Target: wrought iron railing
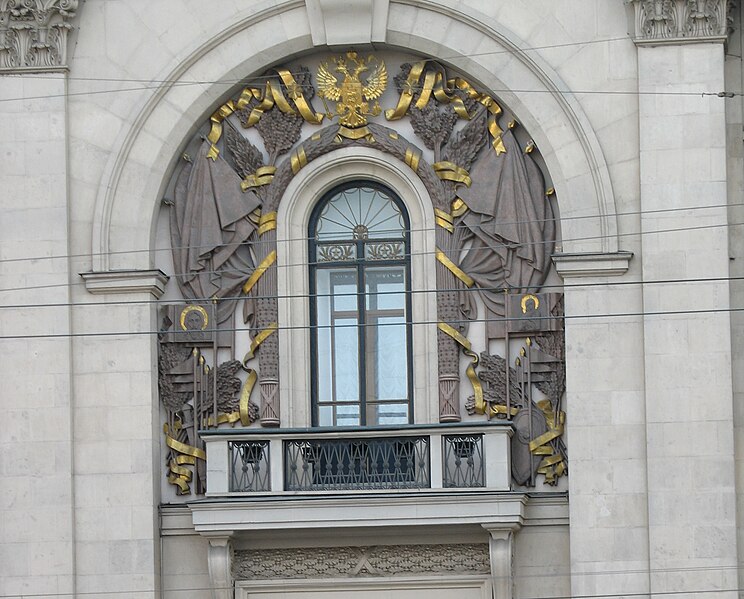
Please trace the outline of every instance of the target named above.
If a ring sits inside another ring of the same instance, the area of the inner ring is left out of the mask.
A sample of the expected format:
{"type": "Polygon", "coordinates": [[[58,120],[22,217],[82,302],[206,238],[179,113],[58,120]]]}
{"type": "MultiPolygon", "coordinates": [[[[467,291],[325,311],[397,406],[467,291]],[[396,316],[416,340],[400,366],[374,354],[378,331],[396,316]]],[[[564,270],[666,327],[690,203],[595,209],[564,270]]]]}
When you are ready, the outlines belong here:
{"type": "Polygon", "coordinates": [[[258,492],[271,490],[270,479],[271,473],[269,456],[269,441],[261,440],[231,442],[228,444],[231,466],[230,490],[236,492],[258,492]]]}
{"type": "Polygon", "coordinates": [[[380,489],[412,489],[427,488],[431,487],[429,444],[429,436],[359,438],[339,439],[309,439],[289,440],[284,442],[285,490],[291,491],[361,490],[380,489]]]}
{"type": "Polygon", "coordinates": [[[443,435],[443,488],[462,488],[485,487],[485,477],[483,453],[483,434],[473,435],[443,435]]]}

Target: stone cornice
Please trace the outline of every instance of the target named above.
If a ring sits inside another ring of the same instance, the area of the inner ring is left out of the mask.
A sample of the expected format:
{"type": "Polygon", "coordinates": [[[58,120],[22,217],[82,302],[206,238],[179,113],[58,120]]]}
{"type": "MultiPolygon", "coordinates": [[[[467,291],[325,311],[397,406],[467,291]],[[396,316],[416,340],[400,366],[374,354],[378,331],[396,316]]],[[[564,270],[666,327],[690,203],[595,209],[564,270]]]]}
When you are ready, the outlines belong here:
{"type": "Polygon", "coordinates": [[[55,71],[66,66],[67,58],[67,35],[72,26],[68,23],[75,15],[80,0],[0,0],[0,73],[11,72],[32,72],[55,71]]]}
{"type": "Polygon", "coordinates": [[[576,277],[615,276],[620,276],[627,272],[633,253],[625,251],[608,253],[559,253],[552,256],[558,274],[563,278],[576,277]]]}
{"type": "Polygon", "coordinates": [[[732,20],[732,11],[736,0],[625,0],[632,10],[631,36],[637,45],[653,45],[710,42],[725,42],[731,30],[732,20]]]}
{"type": "Polygon", "coordinates": [[[80,274],[84,281],[87,290],[92,294],[122,294],[147,292],[158,298],[162,296],[169,277],[159,270],[140,271],[136,270],[124,270],[120,271],[90,272],[80,274]]]}

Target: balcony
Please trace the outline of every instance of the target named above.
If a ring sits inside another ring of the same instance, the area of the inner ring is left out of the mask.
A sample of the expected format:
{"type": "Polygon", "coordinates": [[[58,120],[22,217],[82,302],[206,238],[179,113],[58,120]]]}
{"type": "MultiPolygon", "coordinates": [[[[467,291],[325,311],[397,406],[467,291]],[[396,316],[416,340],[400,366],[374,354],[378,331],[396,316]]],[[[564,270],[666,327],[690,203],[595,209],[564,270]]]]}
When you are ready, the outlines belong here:
{"type": "Polygon", "coordinates": [[[390,427],[287,429],[220,429],[200,432],[207,450],[207,490],[205,498],[188,503],[194,527],[199,534],[237,539],[249,532],[313,536],[313,531],[340,529],[363,531],[384,528],[458,526],[457,530],[512,529],[523,521],[526,504],[525,494],[510,492],[510,438],[513,430],[509,422],[494,420],[485,422],[390,427]]]}
{"type": "Polygon", "coordinates": [[[369,492],[380,494],[406,491],[467,490],[509,491],[510,485],[509,456],[510,425],[500,422],[480,423],[474,425],[467,423],[425,426],[312,429],[246,429],[201,431],[207,450],[207,497],[257,497],[269,495],[328,494],[369,492]]]}

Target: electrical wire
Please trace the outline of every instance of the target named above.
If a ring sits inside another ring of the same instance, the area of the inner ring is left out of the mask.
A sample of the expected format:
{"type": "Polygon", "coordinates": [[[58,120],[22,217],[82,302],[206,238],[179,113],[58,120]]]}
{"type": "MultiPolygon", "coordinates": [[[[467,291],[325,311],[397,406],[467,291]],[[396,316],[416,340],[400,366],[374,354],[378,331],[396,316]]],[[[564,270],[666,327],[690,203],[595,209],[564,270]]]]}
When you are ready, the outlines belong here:
{"type": "MultiPolygon", "coordinates": [[[[195,250],[207,248],[211,250],[212,246],[188,245],[184,246],[172,246],[165,248],[135,249],[111,251],[107,252],[96,252],[73,254],[57,254],[50,256],[41,256],[9,258],[0,258],[0,264],[5,263],[62,259],[82,258],[150,253],[169,252],[175,249],[180,250],[188,249],[195,250]]],[[[615,213],[613,217],[643,216],[696,211],[701,210],[725,209],[744,206],[744,201],[720,204],[703,205],[645,210],[637,210],[615,213]]],[[[554,221],[561,224],[566,222],[602,218],[595,214],[551,218],[504,221],[499,221],[499,225],[512,225],[541,224],[554,221]]],[[[388,232],[395,233],[418,233],[436,231],[437,227],[429,227],[392,229],[388,232]]],[[[284,238],[276,240],[277,244],[300,242],[307,242],[316,238],[309,236],[284,238]]],[[[488,228],[488,225],[471,225],[455,224],[453,229],[488,228]]],[[[265,243],[259,240],[225,245],[224,247],[238,246],[245,244],[258,244],[265,243]]],[[[386,229],[379,232],[385,233],[386,229]]],[[[549,240],[544,243],[552,242],[549,240]]]]}
{"type": "MultiPolygon", "coordinates": [[[[666,233],[686,232],[700,230],[718,229],[724,227],[743,226],[744,222],[736,222],[734,223],[722,223],[665,229],[658,229],[647,231],[619,233],[613,237],[629,237],[647,235],[654,235],[666,233]]],[[[3,292],[32,290],[40,288],[82,286],[83,282],[68,283],[70,282],[53,285],[16,287],[0,289],[3,292]]],[[[569,239],[563,239],[559,243],[607,239],[606,235],[581,237],[569,239]]],[[[285,268],[324,264],[323,262],[275,264],[271,268],[285,268]]],[[[426,256],[435,255],[437,251],[421,251],[401,254],[403,259],[417,256],[426,256]]],[[[541,240],[520,244],[520,247],[527,247],[531,245],[542,245],[556,243],[556,240],[541,240]]],[[[515,247],[508,244],[500,244],[498,245],[487,245],[482,247],[490,249],[501,249],[515,247]]],[[[235,270],[223,270],[221,271],[199,271],[212,274],[219,272],[243,272],[235,270]]],[[[189,273],[175,273],[174,276],[182,276],[189,273]]]]}
{"type": "MultiPolygon", "coordinates": [[[[744,312],[744,308],[711,308],[695,310],[690,309],[680,310],[640,311],[617,313],[575,314],[556,316],[532,316],[529,320],[538,321],[557,321],[594,319],[607,320],[617,318],[643,318],[653,316],[692,315],[700,315],[744,312]]],[[[74,333],[53,333],[16,335],[6,334],[0,335],[0,339],[7,340],[99,337],[120,337],[164,334],[168,330],[138,330],[136,331],[117,331],[74,333]]],[[[320,325],[277,325],[275,331],[292,330],[335,330],[348,328],[357,330],[368,327],[374,328],[412,326],[437,326],[440,320],[407,321],[392,323],[371,323],[320,325]]],[[[466,326],[477,323],[497,323],[523,320],[518,317],[501,316],[492,318],[482,318],[447,320],[447,325],[462,325],[466,326]]],[[[230,327],[216,328],[208,327],[200,331],[204,333],[233,332],[248,332],[247,328],[230,327]]]]}
{"type": "MultiPolygon", "coordinates": [[[[534,293],[559,293],[570,288],[616,287],[631,286],[689,284],[744,281],[744,276],[730,276],[726,277],[711,277],[687,279],[668,279],[664,280],[600,282],[559,284],[542,284],[539,291],[534,293]]],[[[16,304],[0,305],[0,309],[25,309],[75,307],[86,308],[96,306],[156,305],[167,306],[179,301],[175,299],[152,299],[150,300],[126,300],[16,304]]],[[[414,289],[403,292],[399,291],[366,291],[364,296],[378,296],[421,295],[448,292],[468,293],[491,292],[502,293],[511,292],[511,297],[527,293],[501,287],[461,287],[457,288],[414,289]]],[[[220,302],[248,299],[252,300],[269,299],[294,299],[339,297],[357,297],[358,293],[351,292],[347,293],[334,293],[278,294],[266,296],[258,295],[250,295],[224,296],[219,298],[220,302]]],[[[212,303],[213,297],[193,297],[183,299],[181,303],[212,303]]]]}

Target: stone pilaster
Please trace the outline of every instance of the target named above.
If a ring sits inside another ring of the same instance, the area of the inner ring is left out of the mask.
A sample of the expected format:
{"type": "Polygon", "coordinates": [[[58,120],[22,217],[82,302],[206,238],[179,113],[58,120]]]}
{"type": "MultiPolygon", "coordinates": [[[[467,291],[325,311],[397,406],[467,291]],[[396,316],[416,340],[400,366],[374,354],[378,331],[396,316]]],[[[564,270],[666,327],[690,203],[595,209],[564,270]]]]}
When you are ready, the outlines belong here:
{"type": "Polygon", "coordinates": [[[732,394],[731,334],[726,173],[725,98],[715,95],[725,90],[723,44],[728,32],[731,3],[724,0],[633,1],[636,17],[635,37],[638,59],[643,318],[646,438],[648,474],[649,563],[651,596],[691,590],[713,591],[723,596],[736,596],[718,589],[736,589],[736,534],[732,394]]]}
{"type": "Polygon", "coordinates": [[[0,503],[0,547],[0,595],[7,596],[75,593],[74,477],[72,408],[73,404],[69,261],[67,135],[67,80],[62,67],[66,59],[66,37],[77,0],[0,0],[0,153],[4,160],[0,201],[0,286],[4,307],[24,306],[0,311],[2,342],[0,409],[4,417],[0,433],[0,475],[3,499],[0,503]]]}
{"type": "Polygon", "coordinates": [[[648,591],[648,544],[646,506],[647,473],[645,460],[643,359],[642,298],[637,286],[622,283],[638,278],[638,258],[626,251],[614,253],[556,254],[553,259],[558,272],[565,280],[567,385],[566,394],[566,435],[570,441],[569,478],[571,596],[644,596],[648,591]]]}

